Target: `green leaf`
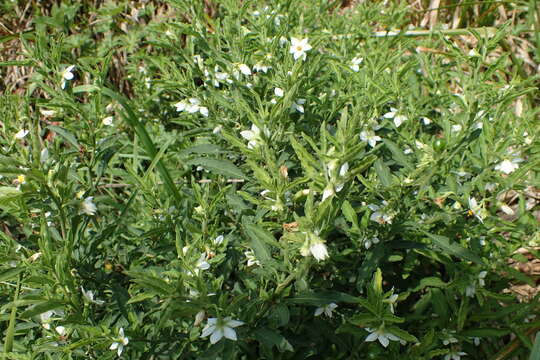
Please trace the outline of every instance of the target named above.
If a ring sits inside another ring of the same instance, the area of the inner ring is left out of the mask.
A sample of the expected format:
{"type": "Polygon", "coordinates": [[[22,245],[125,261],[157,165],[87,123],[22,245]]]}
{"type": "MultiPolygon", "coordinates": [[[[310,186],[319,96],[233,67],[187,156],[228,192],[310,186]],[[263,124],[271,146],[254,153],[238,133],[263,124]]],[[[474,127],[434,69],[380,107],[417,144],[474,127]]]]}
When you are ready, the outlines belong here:
{"type": "Polygon", "coordinates": [[[20,316],[23,319],[27,319],[32,317],[46,312],[50,310],[61,308],[65,305],[65,301],[55,300],[49,300],[40,303],[30,308],[23,312],[20,316]]]}
{"type": "Polygon", "coordinates": [[[535,340],[531,354],[529,358],[529,360],[540,360],[540,332],[537,332],[535,339],[535,340]]]}
{"type": "Polygon", "coordinates": [[[299,294],[293,298],[286,300],[289,302],[299,304],[303,304],[317,306],[321,306],[326,305],[333,302],[336,303],[341,302],[350,303],[354,304],[359,302],[360,298],[353,296],[349,295],[345,293],[334,291],[323,291],[319,292],[304,292],[299,294]]]}
{"type": "Polygon", "coordinates": [[[381,182],[381,183],[384,187],[388,187],[392,185],[392,180],[391,173],[389,168],[381,159],[377,159],[374,164],[374,168],[377,175],[381,182]]]}
{"type": "Polygon", "coordinates": [[[271,349],[274,345],[280,352],[287,351],[293,351],[293,347],[284,336],[273,330],[266,328],[262,328],[255,330],[254,334],[256,339],[262,344],[271,349]]]}
{"type": "Polygon", "coordinates": [[[198,158],[191,159],[186,162],[186,165],[194,165],[201,166],[205,169],[217,174],[232,178],[247,178],[243,173],[235,164],[228,160],[222,159],[216,159],[199,157],[198,158]]]}
{"type": "Polygon", "coordinates": [[[94,85],[79,85],[81,86],[76,86],[72,89],[73,93],[94,92],[99,91],[100,89],[98,86],[94,85]]]}
{"type": "Polygon", "coordinates": [[[384,137],[383,141],[387,148],[391,151],[393,160],[398,164],[404,167],[408,170],[414,170],[414,168],[411,164],[406,156],[403,152],[395,143],[390,140],[384,137]]]}
{"type": "Polygon", "coordinates": [[[385,328],[387,331],[404,340],[408,342],[417,343],[418,339],[417,338],[406,331],[394,326],[389,326],[385,328]]]}
{"type": "Polygon", "coordinates": [[[346,219],[350,222],[356,227],[358,227],[358,218],[356,213],[350,203],[346,200],[345,200],[342,205],[342,212],[346,219]]]}
{"type": "Polygon", "coordinates": [[[474,329],[462,331],[460,334],[467,337],[492,337],[499,338],[508,334],[511,333],[511,330],[502,329],[486,328],[482,328],[478,329],[474,329]]]}
{"type": "MultiPolygon", "coordinates": [[[[155,158],[158,152],[155,145],[152,141],[145,127],[139,120],[128,100],[124,97],[107,88],[101,88],[102,92],[122,105],[125,112],[121,113],[124,119],[137,134],[143,144],[146,151],[151,158],[155,158]]],[[[158,170],[164,182],[166,187],[177,202],[180,203],[181,197],[179,192],[168,170],[161,160],[157,164],[158,170]]]]}
{"type": "Polygon", "coordinates": [[[18,268],[13,268],[6,270],[1,273],[0,274],[0,282],[8,281],[14,278],[19,274],[25,270],[25,268],[23,267],[16,267],[18,268]]]}
{"type": "Polygon", "coordinates": [[[266,263],[271,260],[271,254],[270,250],[266,244],[275,242],[272,236],[264,230],[253,224],[245,223],[244,226],[246,233],[251,239],[251,246],[254,252],[257,259],[263,263],[266,263]]]}
{"type": "Polygon", "coordinates": [[[459,244],[455,242],[451,242],[447,237],[441,235],[437,235],[422,231],[426,235],[433,240],[434,245],[444,252],[450,255],[453,255],[462,259],[470,261],[482,265],[484,264],[481,258],[469,250],[465,248],[459,244]]]}
{"type": "Polygon", "coordinates": [[[78,150],[80,146],[76,138],[73,134],[61,127],[53,125],[48,125],[47,128],[56,133],[62,137],[69,143],[73,146],[78,150]]]}
{"type": "Polygon", "coordinates": [[[436,287],[443,288],[447,286],[447,283],[446,283],[439,278],[435,277],[428,277],[420,280],[420,284],[411,290],[412,292],[416,292],[421,290],[427,287],[436,287]]]}

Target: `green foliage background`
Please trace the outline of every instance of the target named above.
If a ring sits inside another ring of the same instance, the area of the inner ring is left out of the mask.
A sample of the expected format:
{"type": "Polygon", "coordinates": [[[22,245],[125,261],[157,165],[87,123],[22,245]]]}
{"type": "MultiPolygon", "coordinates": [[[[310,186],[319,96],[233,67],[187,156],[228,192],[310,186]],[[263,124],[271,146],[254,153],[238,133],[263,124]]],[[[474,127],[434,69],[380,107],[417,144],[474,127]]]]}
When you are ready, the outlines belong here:
{"type": "MultiPolygon", "coordinates": [[[[131,359],[450,359],[463,351],[472,359],[528,358],[533,336],[539,328],[537,297],[523,303],[505,289],[516,283],[534,284],[534,280],[508,266],[508,259],[524,260],[515,250],[538,245],[538,221],[525,193],[539,184],[538,76],[525,76],[513,53],[499,50],[507,38],[524,30],[506,23],[489,34],[473,27],[465,31],[476,46],[468,53],[440,29],[416,35],[374,36],[381,29],[406,29],[411,15],[407,4],[366,2],[344,11],[330,1],[273,1],[266,7],[258,2],[217,1],[204,3],[178,0],[165,3],[88,2],[66,1],[50,6],[48,16],[34,16],[34,31],[19,34],[25,59],[0,63],[3,70],[14,65],[34,68],[22,92],[5,84],[0,107],[0,238],[0,328],[3,332],[2,354],[8,359],[110,359],[118,357],[110,348],[123,328],[129,341],[120,356],[131,359]],[[238,341],[222,340],[213,345],[200,334],[207,321],[194,321],[202,310],[205,318],[234,318],[245,323],[236,329],[238,341]],[[305,61],[295,61],[289,51],[291,37],[310,39],[305,61]],[[175,103],[196,97],[209,112],[177,112],[175,103]],[[375,328],[400,338],[387,346],[364,340],[375,328]],[[516,194],[513,219],[501,218],[501,207],[509,190],[516,194]],[[507,175],[497,170],[498,164],[520,158],[519,168],[507,175]],[[323,243],[329,258],[318,262],[309,247],[323,243]],[[375,132],[381,139],[374,147],[360,139],[361,131],[375,132]],[[261,131],[251,147],[243,134],[255,125],[261,131]],[[338,304],[331,317],[313,312],[331,303],[338,304]],[[399,127],[388,113],[394,110],[407,118],[399,127]],[[83,204],[89,196],[98,208],[93,216],[83,204]],[[75,65],[72,81],[61,78],[69,65],[75,65]],[[250,66],[251,75],[239,74],[239,63],[250,66]],[[357,71],[351,68],[353,58],[364,58],[357,71]],[[23,139],[13,137],[22,128],[30,131],[23,139]],[[302,113],[293,107],[305,98],[302,113]],[[283,89],[284,97],[275,96],[275,88],[283,89]],[[102,120],[112,115],[112,127],[102,120]],[[91,290],[95,301],[82,292],[91,290]],[[322,201],[326,189],[331,195],[322,201]]],[[[15,1],[0,5],[6,13],[21,5],[15,1]]]]}

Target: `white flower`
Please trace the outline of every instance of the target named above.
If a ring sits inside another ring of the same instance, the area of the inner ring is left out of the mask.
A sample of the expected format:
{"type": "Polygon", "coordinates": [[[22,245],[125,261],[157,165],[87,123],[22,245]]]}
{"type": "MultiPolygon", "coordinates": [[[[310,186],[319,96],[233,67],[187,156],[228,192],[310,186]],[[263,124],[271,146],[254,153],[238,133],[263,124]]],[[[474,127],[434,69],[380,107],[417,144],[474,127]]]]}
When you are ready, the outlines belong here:
{"type": "Polygon", "coordinates": [[[393,314],[394,312],[394,306],[398,299],[399,295],[397,294],[392,294],[391,296],[386,299],[383,300],[384,303],[388,303],[390,308],[390,310],[393,314]]]}
{"type": "Polygon", "coordinates": [[[245,64],[239,64],[238,67],[241,73],[247,76],[252,74],[251,69],[245,64]]]}
{"type": "Polygon", "coordinates": [[[40,112],[43,116],[48,117],[50,117],[56,115],[57,112],[55,110],[51,110],[41,109],[40,112]]]}
{"type": "Polygon", "coordinates": [[[469,207],[469,212],[470,214],[475,216],[482,224],[484,222],[483,221],[487,216],[488,215],[486,209],[485,209],[480,205],[479,205],[474,197],[469,197],[468,201],[469,207]]]}
{"type": "Polygon", "coordinates": [[[206,261],[206,253],[202,253],[196,264],[196,267],[201,270],[207,270],[210,268],[210,264],[206,261]]]}
{"type": "Polygon", "coordinates": [[[308,51],[312,49],[308,42],[308,38],[303,39],[299,39],[292,37],[291,40],[290,53],[293,54],[294,60],[299,60],[297,59],[302,58],[302,60],[305,60],[307,55],[306,56],[306,51],[308,51]]]}
{"type": "Polygon", "coordinates": [[[424,125],[428,125],[432,123],[432,120],[427,117],[421,117],[421,119],[424,124],[424,125]]]}
{"type": "Polygon", "coordinates": [[[485,285],[485,278],[487,275],[487,271],[481,271],[478,276],[478,280],[479,286],[484,287],[485,285]]]}
{"type": "Polygon", "coordinates": [[[102,119],[102,121],[103,125],[107,126],[111,126],[113,125],[113,121],[114,117],[113,116],[109,116],[102,119]]]}
{"type": "Polygon", "coordinates": [[[63,326],[57,326],[56,328],[55,326],[55,331],[61,336],[65,336],[67,332],[66,333],[66,328],[63,326]]]}
{"type": "MultiPolygon", "coordinates": [[[[241,136],[247,140],[248,140],[248,149],[253,149],[259,146],[263,141],[261,135],[261,130],[254,124],[252,124],[251,129],[252,130],[245,130],[240,132],[241,136]]],[[[266,135],[267,131],[265,131],[266,135]]]]}
{"type": "Polygon", "coordinates": [[[502,172],[506,174],[509,174],[513,172],[519,168],[519,162],[521,162],[524,160],[517,158],[510,160],[506,159],[494,167],[494,169],[502,172]]]}
{"type": "Polygon", "coordinates": [[[81,290],[84,298],[89,302],[94,303],[98,305],[103,305],[104,303],[104,301],[102,300],[94,299],[94,294],[91,290],[85,291],[85,290],[81,285],[81,290]]]}
{"type": "Polygon", "coordinates": [[[16,139],[23,139],[29,132],[29,130],[21,129],[21,130],[17,132],[14,136],[16,139]]]}
{"type": "Polygon", "coordinates": [[[210,335],[210,340],[211,344],[214,344],[221,340],[224,337],[231,340],[236,341],[237,337],[236,333],[234,329],[235,328],[244,324],[242,321],[232,320],[229,316],[223,319],[219,318],[210,318],[207,320],[207,324],[203,329],[201,337],[206,337],[210,335]]]}
{"type": "Polygon", "coordinates": [[[365,239],[364,241],[364,245],[366,249],[369,249],[372,245],[377,244],[381,241],[380,240],[378,237],[374,237],[370,239],[365,239]]]}
{"type": "Polygon", "coordinates": [[[447,336],[443,341],[443,343],[445,346],[453,343],[458,343],[458,340],[454,337],[451,335],[447,335],[447,336]]]}
{"type": "Polygon", "coordinates": [[[359,65],[363,62],[363,58],[359,57],[356,57],[351,60],[352,65],[350,67],[353,71],[358,72],[359,70],[359,65]]]}
{"type": "Polygon", "coordinates": [[[66,83],[74,78],[74,74],[72,72],[75,67],[75,65],[71,65],[64,69],[61,74],[62,76],[62,83],[61,88],[64,89],[65,89],[66,83]]]}
{"type": "Polygon", "coordinates": [[[309,250],[313,256],[314,256],[317,261],[324,260],[329,257],[326,245],[322,242],[316,242],[312,244],[311,244],[309,248],[309,250]]]}
{"type": "Polygon", "coordinates": [[[260,62],[257,62],[253,67],[254,71],[267,73],[269,69],[273,68],[272,67],[268,65],[266,65],[260,62]]]}
{"type": "Polygon", "coordinates": [[[221,245],[223,243],[224,237],[223,235],[221,235],[217,236],[214,240],[214,244],[217,245],[221,245]]]}
{"type": "Polygon", "coordinates": [[[389,333],[385,331],[383,326],[377,329],[367,328],[365,329],[372,334],[368,335],[364,341],[368,342],[372,342],[378,340],[382,346],[386,348],[389,344],[389,340],[396,341],[401,341],[398,337],[391,333],[389,333]]]}
{"type": "Polygon", "coordinates": [[[377,143],[378,142],[382,140],[381,137],[377,136],[373,131],[368,131],[370,130],[366,131],[362,131],[360,134],[360,137],[361,141],[368,142],[371,147],[375,147],[377,143]]]}
{"type": "Polygon", "coordinates": [[[117,350],[118,357],[123,352],[124,346],[128,345],[129,341],[128,337],[125,336],[123,328],[120,328],[119,333],[119,338],[111,344],[110,349],[111,350],[117,350]]]}
{"type": "Polygon", "coordinates": [[[338,306],[338,305],[332,302],[322,307],[318,307],[315,311],[314,315],[317,316],[319,316],[324,313],[327,316],[331,318],[332,318],[332,313],[338,306]]]}
{"type": "Polygon", "coordinates": [[[177,112],[181,112],[186,111],[189,113],[194,113],[198,112],[207,118],[209,113],[207,108],[203,106],[200,106],[200,100],[196,98],[191,98],[187,100],[189,101],[184,100],[176,103],[172,106],[175,106],[177,112]]]}
{"type": "Polygon", "coordinates": [[[328,198],[336,194],[335,193],[334,187],[332,184],[328,184],[324,190],[323,192],[322,199],[321,201],[325,201],[328,198]]]}
{"type": "Polygon", "coordinates": [[[452,125],[451,129],[453,133],[454,132],[460,132],[462,130],[462,126],[459,124],[455,125],[452,125]]]}
{"type": "Polygon", "coordinates": [[[42,163],[47,161],[49,157],[49,152],[47,148],[43,148],[40,153],[40,162],[42,162],[42,163]]]}
{"type": "Polygon", "coordinates": [[[214,134],[219,134],[221,131],[223,127],[222,125],[219,125],[215,127],[212,132],[214,134]]]}
{"type": "Polygon", "coordinates": [[[389,112],[383,115],[383,117],[389,119],[393,119],[393,121],[396,127],[398,127],[405,121],[409,119],[407,117],[403,115],[399,115],[397,109],[392,107],[389,112]]]}
{"type": "Polygon", "coordinates": [[[259,260],[257,260],[254,254],[251,250],[247,250],[249,251],[245,251],[244,254],[247,260],[247,266],[249,267],[253,265],[261,266],[259,260]]]}
{"type": "Polygon", "coordinates": [[[274,90],[274,94],[278,97],[282,97],[284,96],[284,92],[281,88],[277,87],[274,90]]]}
{"type": "Polygon", "coordinates": [[[370,217],[370,220],[374,221],[382,225],[387,224],[391,224],[392,222],[393,216],[383,211],[384,209],[388,204],[386,201],[383,201],[383,205],[381,206],[373,204],[368,205],[368,209],[369,207],[373,212],[370,217]]]}
{"type": "Polygon", "coordinates": [[[466,356],[467,354],[468,353],[455,351],[449,353],[444,356],[444,360],[460,360],[462,356],[466,356]]]}
{"type": "Polygon", "coordinates": [[[81,204],[81,212],[87,215],[92,216],[96,214],[97,208],[95,204],[93,202],[93,198],[91,195],[90,197],[86,197],[82,203],[81,204]]]}
{"type": "Polygon", "coordinates": [[[291,106],[291,111],[297,111],[301,113],[304,113],[304,105],[306,101],[305,99],[296,99],[291,106]]]}
{"type": "Polygon", "coordinates": [[[196,314],[194,324],[192,325],[196,326],[200,325],[204,319],[206,315],[204,310],[201,310],[196,314]]]}
{"type": "Polygon", "coordinates": [[[47,329],[45,330],[50,330],[50,319],[54,313],[53,309],[40,314],[40,319],[42,323],[43,328],[47,329]]]}

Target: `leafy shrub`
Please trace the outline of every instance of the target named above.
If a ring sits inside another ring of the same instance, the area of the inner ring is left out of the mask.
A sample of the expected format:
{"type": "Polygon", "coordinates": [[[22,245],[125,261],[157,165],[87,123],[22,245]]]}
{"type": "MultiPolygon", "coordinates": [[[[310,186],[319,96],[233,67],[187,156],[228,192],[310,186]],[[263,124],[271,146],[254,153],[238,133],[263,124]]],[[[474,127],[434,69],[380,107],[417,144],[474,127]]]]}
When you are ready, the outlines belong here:
{"type": "Polygon", "coordinates": [[[250,2],[221,1],[206,9],[203,3],[172,1],[175,17],[156,18],[152,3],[132,14],[131,24],[119,20],[125,5],[106,3],[96,10],[96,21],[74,32],[79,5],[66,2],[38,21],[34,41],[25,41],[27,59],[35,68],[24,98],[4,97],[3,111],[0,203],[2,224],[2,316],[7,358],[156,358],[390,359],[490,359],[512,340],[521,342],[511,355],[525,359],[533,345],[528,336],[539,328],[537,301],[521,302],[507,290],[512,283],[533,281],[507,265],[517,248],[538,245],[538,223],[523,194],[527,187],[538,183],[538,124],[534,106],[534,81],[511,74],[509,54],[495,55],[501,40],[513,29],[504,27],[491,36],[472,32],[479,44],[469,54],[438,31],[425,38],[373,36],[374,24],[388,29],[404,25],[407,11],[399,5],[362,4],[343,14],[326,2],[273,2],[271,7],[257,8],[250,2]],[[125,73],[122,96],[111,82],[120,68],[125,73]],[[512,190],[518,197],[518,208],[511,209],[502,196],[512,190]],[[515,213],[514,220],[501,219],[501,212],[515,213]],[[514,113],[516,103],[523,104],[524,111],[514,113]]]}

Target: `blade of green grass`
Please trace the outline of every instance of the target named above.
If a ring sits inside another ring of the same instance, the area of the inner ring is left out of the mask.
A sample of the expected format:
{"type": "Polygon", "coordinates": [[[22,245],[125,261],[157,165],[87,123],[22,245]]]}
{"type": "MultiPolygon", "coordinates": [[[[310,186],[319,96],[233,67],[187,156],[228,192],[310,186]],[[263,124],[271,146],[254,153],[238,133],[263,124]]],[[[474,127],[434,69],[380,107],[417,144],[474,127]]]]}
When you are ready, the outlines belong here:
{"type": "MultiPolygon", "coordinates": [[[[157,157],[158,153],[157,149],[150,137],[143,124],[138,119],[129,102],[129,100],[122,96],[107,88],[102,88],[102,92],[109,97],[114,99],[120,103],[124,110],[123,117],[129,125],[136,133],[140,139],[147,153],[153,160],[157,157]]],[[[163,180],[165,185],[173,197],[175,198],[176,202],[180,202],[181,198],[180,194],[169,172],[161,160],[162,159],[158,159],[156,166],[163,180]]]]}

